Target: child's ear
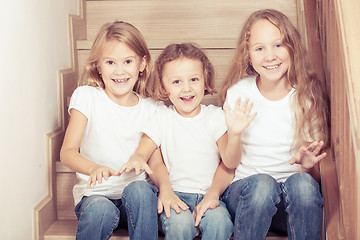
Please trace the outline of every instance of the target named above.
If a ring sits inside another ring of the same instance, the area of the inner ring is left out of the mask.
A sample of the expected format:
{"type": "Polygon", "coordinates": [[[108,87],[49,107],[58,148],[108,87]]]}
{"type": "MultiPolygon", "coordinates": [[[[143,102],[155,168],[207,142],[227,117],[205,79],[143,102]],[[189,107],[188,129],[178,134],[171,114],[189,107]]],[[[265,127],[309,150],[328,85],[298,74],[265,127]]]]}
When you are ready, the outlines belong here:
{"type": "Polygon", "coordinates": [[[164,86],[162,82],[161,85],[160,92],[163,97],[168,98],[169,94],[165,87],[164,86]]]}
{"type": "Polygon", "coordinates": [[[143,72],[146,67],[147,63],[146,59],[147,61],[147,57],[145,56],[144,56],[141,61],[140,68],[140,72],[143,72]]]}

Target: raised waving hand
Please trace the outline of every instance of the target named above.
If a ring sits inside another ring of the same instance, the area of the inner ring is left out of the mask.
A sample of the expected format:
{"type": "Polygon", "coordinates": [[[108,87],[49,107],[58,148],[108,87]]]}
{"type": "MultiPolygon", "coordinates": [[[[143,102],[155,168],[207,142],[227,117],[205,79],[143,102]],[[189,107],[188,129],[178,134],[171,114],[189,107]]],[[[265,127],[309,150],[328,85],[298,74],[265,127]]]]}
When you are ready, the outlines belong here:
{"type": "Polygon", "coordinates": [[[246,129],[253,120],[257,114],[257,113],[250,114],[253,106],[253,102],[249,103],[249,99],[246,99],[242,104],[241,98],[238,98],[235,105],[234,109],[232,113],[231,112],[230,108],[226,105],[224,109],[225,111],[226,122],[228,129],[229,134],[231,134],[240,135],[244,129],[246,129]]]}
{"type": "Polygon", "coordinates": [[[327,155],[326,154],[325,152],[321,153],[321,151],[324,145],[324,141],[320,141],[318,142],[316,141],[312,143],[307,147],[305,146],[300,147],[299,151],[290,159],[290,164],[300,164],[303,168],[307,169],[311,169],[312,168],[327,155]]]}

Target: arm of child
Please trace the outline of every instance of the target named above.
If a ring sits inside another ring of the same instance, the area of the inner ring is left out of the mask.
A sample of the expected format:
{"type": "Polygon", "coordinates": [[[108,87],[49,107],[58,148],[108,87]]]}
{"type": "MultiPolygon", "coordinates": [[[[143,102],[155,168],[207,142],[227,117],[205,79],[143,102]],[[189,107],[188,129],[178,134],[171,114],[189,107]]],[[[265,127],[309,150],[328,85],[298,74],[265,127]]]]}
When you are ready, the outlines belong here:
{"type": "Polygon", "coordinates": [[[250,114],[254,103],[249,103],[249,99],[246,99],[242,105],[241,102],[241,98],[238,98],[236,102],[235,107],[232,114],[228,106],[225,107],[225,113],[226,123],[228,128],[227,137],[226,150],[223,156],[223,161],[226,167],[230,169],[234,169],[240,164],[241,160],[242,153],[241,140],[241,134],[249,125],[253,120],[256,117],[257,113],[250,114]]]}
{"type": "Polygon", "coordinates": [[[221,162],[218,167],[215,173],[212,184],[202,200],[194,209],[193,213],[192,213],[195,220],[195,227],[198,227],[200,223],[202,217],[208,209],[213,209],[219,206],[219,199],[221,195],[226,189],[230,184],[234,177],[235,173],[235,169],[229,169],[221,162]]]}
{"type": "Polygon", "coordinates": [[[296,163],[297,164],[301,164],[301,168],[300,172],[307,172],[313,176],[319,183],[320,179],[320,175],[319,162],[326,156],[326,152],[321,152],[322,149],[324,145],[324,141],[320,141],[318,142],[316,141],[312,143],[309,143],[307,147],[305,146],[300,147],[299,151],[290,159],[290,164],[292,165],[296,163]]]}
{"type": "Polygon", "coordinates": [[[89,175],[88,187],[96,184],[96,180],[101,185],[103,177],[106,181],[109,176],[115,175],[119,175],[115,170],[105,166],[96,163],[85,158],[80,154],[78,150],[87,124],[87,120],[86,116],[79,111],[75,109],[71,109],[71,115],[69,123],[67,128],[62,146],[60,152],[60,159],[63,164],[68,167],[77,172],[84,174],[89,175]]]}
{"type": "Polygon", "coordinates": [[[149,165],[151,169],[155,172],[150,176],[152,180],[159,190],[158,205],[158,212],[160,215],[164,210],[167,218],[171,217],[170,210],[171,207],[176,213],[180,213],[180,209],[186,210],[190,208],[182,201],[180,199],[173,191],[168,175],[168,171],[163,161],[160,148],[158,148],[151,157],[149,161],[149,165]]]}
{"type": "Polygon", "coordinates": [[[142,171],[146,171],[149,175],[153,174],[153,171],[152,171],[147,163],[149,159],[153,153],[157,148],[157,146],[153,140],[148,136],[144,134],[140,142],[138,147],[135,152],[129,159],[127,163],[123,164],[119,171],[119,175],[125,172],[127,173],[134,170],[137,175],[142,171]]]}

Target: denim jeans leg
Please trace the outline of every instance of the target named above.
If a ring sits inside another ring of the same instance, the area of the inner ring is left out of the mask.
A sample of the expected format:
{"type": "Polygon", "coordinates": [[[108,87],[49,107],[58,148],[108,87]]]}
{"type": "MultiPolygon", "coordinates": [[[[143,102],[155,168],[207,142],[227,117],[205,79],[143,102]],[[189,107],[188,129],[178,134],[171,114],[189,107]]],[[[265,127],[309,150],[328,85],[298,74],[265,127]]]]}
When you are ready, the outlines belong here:
{"type": "Polygon", "coordinates": [[[241,240],[239,239],[249,240],[253,239],[256,240],[265,239],[270,226],[273,215],[277,212],[277,205],[281,200],[280,196],[281,190],[275,179],[268,175],[264,174],[256,174],[240,180],[233,182],[225,192],[223,198],[223,200],[226,204],[230,214],[234,221],[234,240],[241,240]]]}
{"type": "Polygon", "coordinates": [[[162,231],[165,235],[165,240],[185,240],[194,239],[197,231],[195,227],[195,221],[192,215],[192,211],[196,205],[197,199],[198,194],[178,192],[174,192],[183,202],[189,206],[189,209],[185,211],[181,210],[180,209],[180,213],[176,213],[173,209],[170,210],[171,218],[167,218],[164,211],[160,216],[161,227],[162,231]]]}
{"type": "Polygon", "coordinates": [[[162,228],[162,232],[163,232],[165,236],[165,240],[185,240],[194,239],[196,235],[195,221],[190,210],[185,210],[187,211],[180,210],[180,213],[176,213],[172,208],[170,211],[171,216],[168,218],[166,217],[165,212],[161,213],[160,218],[160,220],[162,228]]]}
{"type": "Polygon", "coordinates": [[[203,240],[229,240],[233,232],[233,224],[229,213],[224,202],[220,201],[220,205],[214,209],[208,209],[205,213],[199,224],[199,228],[201,232],[203,240]]]}
{"type": "Polygon", "coordinates": [[[88,196],[90,197],[85,197],[76,205],[75,212],[79,221],[76,236],[76,240],[97,240],[101,239],[102,240],[109,239],[112,235],[113,231],[118,225],[120,216],[120,212],[113,202],[107,198],[103,196],[88,196]]]}
{"type": "Polygon", "coordinates": [[[122,196],[122,202],[125,207],[128,221],[128,226],[129,236],[131,240],[153,240],[158,239],[158,226],[157,203],[158,199],[155,187],[145,181],[136,181],[129,184],[124,190],[122,196]]]}
{"type": "Polygon", "coordinates": [[[283,185],[283,189],[285,208],[288,215],[288,235],[289,239],[302,239],[306,240],[315,239],[320,239],[323,219],[322,217],[323,211],[323,199],[320,192],[320,188],[318,183],[309,173],[297,173],[289,177],[283,185]]]}

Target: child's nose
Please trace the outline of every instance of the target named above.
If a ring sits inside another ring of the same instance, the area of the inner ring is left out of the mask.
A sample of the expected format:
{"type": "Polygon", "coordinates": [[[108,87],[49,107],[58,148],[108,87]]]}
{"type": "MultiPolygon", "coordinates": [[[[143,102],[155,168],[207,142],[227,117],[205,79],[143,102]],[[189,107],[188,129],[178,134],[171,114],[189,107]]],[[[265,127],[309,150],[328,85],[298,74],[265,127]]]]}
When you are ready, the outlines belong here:
{"type": "Polygon", "coordinates": [[[265,57],[266,61],[271,61],[276,59],[276,55],[274,51],[275,50],[269,49],[266,51],[266,53],[265,57]]]}
{"type": "Polygon", "coordinates": [[[124,68],[123,64],[117,64],[115,70],[115,74],[122,74],[124,72],[124,68]]]}
{"type": "Polygon", "coordinates": [[[191,87],[189,82],[185,81],[183,85],[183,91],[186,92],[191,90],[191,87]]]}

